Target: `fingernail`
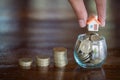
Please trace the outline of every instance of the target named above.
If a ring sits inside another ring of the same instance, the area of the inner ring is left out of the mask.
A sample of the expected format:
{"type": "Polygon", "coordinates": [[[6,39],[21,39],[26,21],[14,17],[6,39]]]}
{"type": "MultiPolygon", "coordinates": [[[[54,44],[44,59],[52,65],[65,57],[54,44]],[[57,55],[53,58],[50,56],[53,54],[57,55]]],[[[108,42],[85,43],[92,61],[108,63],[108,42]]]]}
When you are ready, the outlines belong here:
{"type": "Polygon", "coordinates": [[[102,21],[101,24],[102,27],[105,27],[105,21],[102,21]]]}
{"type": "Polygon", "coordinates": [[[99,17],[99,20],[101,24],[99,24],[103,27],[105,27],[105,18],[103,17],[99,17]]]}
{"type": "Polygon", "coordinates": [[[78,21],[80,22],[79,23],[80,27],[82,27],[82,28],[86,26],[86,24],[84,20],[82,19],[78,21]]]}

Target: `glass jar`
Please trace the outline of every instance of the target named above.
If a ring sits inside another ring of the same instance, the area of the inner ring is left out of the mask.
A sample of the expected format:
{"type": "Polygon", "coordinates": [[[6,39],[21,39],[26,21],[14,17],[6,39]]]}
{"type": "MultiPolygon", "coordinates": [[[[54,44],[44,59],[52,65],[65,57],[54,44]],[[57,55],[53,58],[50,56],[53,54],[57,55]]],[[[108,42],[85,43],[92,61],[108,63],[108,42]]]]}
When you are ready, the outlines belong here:
{"type": "Polygon", "coordinates": [[[105,38],[102,36],[97,40],[94,41],[90,40],[88,35],[86,34],[81,34],[77,37],[79,38],[77,39],[74,51],[74,57],[76,61],[78,64],[79,65],[84,68],[98,68],[102,66],[102,65],[105,61],[107,54],[107,48],[105,38]]]}

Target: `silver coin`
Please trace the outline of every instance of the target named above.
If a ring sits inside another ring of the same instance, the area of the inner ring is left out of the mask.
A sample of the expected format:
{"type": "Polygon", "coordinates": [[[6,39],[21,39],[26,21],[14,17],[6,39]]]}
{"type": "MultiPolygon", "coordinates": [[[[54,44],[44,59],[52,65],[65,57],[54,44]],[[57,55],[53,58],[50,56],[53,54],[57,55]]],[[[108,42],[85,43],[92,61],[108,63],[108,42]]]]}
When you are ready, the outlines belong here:
{"type": "Polygon", "coordinates": [[[101,40],[101,36],[97,35],[91,35],[90,40],[93,41],[97,41],[101,40]]]}
{"type": "Polygon", "coordinates": [[[78,55],[81,60],[84,60],[88,58],[89,57],[91,56],[88,54],[84,54],[86,55],[78,55]]]}
{"type": "Polygon", "coordinates": [[[83,40],[80,45],[79,50],[80,50],[84,53],[88,53],[87,54],[91,52],[92,50],[92,44],[90,40],[83,40]]]}
{"type": "Polygon", "coordinates": [[[98,64],[102,62],[102,59],[98,58],[95,59],[90,61],[90,62],[94,64],[98,64]]]}
{"type": "Polygon", "coordinates": [[[86,63],[90,61],[92,59],[88,58],[82,61],[85,63],[86,63]]]}

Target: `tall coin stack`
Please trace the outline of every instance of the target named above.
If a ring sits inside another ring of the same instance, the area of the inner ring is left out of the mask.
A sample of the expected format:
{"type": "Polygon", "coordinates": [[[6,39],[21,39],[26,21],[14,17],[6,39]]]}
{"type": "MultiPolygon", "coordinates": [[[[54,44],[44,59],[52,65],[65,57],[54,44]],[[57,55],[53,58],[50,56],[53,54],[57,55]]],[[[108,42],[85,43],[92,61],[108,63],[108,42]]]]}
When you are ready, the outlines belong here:
{"type": "Polygon", "coordinates": [[[54,60],[55,66],[58,67],[64,67],[68,64],[67,55],[67,49],[63,47],[55,47],[57,48],[53,48],[54,60]]]}

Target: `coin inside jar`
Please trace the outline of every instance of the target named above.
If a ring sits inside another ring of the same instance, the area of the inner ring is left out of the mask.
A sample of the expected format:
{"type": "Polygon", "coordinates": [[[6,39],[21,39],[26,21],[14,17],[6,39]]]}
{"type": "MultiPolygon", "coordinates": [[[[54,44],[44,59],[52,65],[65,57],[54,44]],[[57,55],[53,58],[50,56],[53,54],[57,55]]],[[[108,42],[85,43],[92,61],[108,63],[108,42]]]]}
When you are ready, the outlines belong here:
{"type": "Polygon", "coordinates": [[[81,41],[81,43],[79,49],[80,50],[84,53],[90,53],[92,50],[92,45],[90,40],[85,40],[81,41]]]}
{"type": "Polygon", "coordinates": [[[101,36],[94,34],[95,35],[91,35],[90,38],[91,41],[97,41],[101,40],[101,36]]]}
{"type": "Polygon", "coordinates": [[[89,57],[89,54],[84,53],[82,54],[78,54],[78,56],[81,57],[79,58],[83,60],[89,57]]]}
{"type": "Polygon", "coordinates": [[[98,58],[95,59],[90,61],[90,62],[94,64],[98,64],[98,63],[102,62],[102,59],[98,58]]]}

